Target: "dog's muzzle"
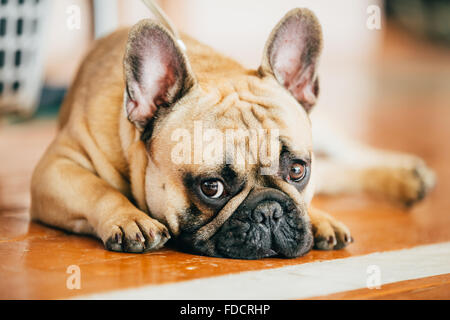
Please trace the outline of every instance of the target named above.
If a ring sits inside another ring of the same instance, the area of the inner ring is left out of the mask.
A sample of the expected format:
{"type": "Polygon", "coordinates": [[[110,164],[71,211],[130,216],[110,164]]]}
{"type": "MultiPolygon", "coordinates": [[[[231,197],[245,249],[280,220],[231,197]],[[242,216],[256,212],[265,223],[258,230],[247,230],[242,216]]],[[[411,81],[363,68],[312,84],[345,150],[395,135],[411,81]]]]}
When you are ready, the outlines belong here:
{"type": "Polygon", "coordinates": [[[233,214],[209,240],[194,243],[193,249],[200,253],[212,256],[241,259],[258,259],[276,256],[291,258],[299,257],[310,251],[313,243],[313,237],[310,224],[306,218],[306,212],[301,212],[297,205],[284,193],[271,187],[257,190],[253,190],[233,214]]]}

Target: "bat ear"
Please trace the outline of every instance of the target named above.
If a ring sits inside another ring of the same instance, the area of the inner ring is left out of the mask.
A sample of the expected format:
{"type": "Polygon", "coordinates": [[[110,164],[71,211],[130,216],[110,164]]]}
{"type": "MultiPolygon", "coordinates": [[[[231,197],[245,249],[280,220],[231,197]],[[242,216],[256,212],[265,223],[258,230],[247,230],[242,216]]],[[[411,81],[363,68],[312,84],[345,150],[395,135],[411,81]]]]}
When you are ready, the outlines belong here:
{"type": "Polygon", "coordinates": [[[143,130],[153,117],[159,108],[167,107],[173,104],[185,94],[194,85],[195,81],[187,58],[177,42],[166,28],[159,24],[150,20],[143,20],[133,27],[130,31],[124,59],[124,66],[126,85],[125,106],[128,118],[139,130],[143,130]]]}
{"type": "Polygon", "coordinates": [[[264,76],[270,75],[275,77],[281,85],[288,89],[291,93],[304,108],[308,112],[316,103],[319,91],[319,84],[316,72],[322,48],[322,31],[320,23],[312,11],[305,9],[294,9],[287,14],[279,23],[273,31],[266,45],[262,65],[259,72],[264,76]]]}

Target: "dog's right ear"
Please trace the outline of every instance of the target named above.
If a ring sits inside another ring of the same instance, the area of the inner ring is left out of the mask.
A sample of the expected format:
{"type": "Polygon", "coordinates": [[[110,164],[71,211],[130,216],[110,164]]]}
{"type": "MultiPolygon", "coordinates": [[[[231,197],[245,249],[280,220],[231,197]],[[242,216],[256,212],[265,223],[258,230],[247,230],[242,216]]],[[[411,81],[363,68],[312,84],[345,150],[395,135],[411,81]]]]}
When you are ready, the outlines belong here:
{"type": "Polygon", "coordinates": [[[124,65],[126,85],[125,106],[128,118],[141,132],[155,115],[159,108],[169,107],[184,95],[195,83],[187,57],[177,42],[166,28],[159,24],[150,20],[143,20],[131,29],[129,36],[124,59],[124,65]]]}

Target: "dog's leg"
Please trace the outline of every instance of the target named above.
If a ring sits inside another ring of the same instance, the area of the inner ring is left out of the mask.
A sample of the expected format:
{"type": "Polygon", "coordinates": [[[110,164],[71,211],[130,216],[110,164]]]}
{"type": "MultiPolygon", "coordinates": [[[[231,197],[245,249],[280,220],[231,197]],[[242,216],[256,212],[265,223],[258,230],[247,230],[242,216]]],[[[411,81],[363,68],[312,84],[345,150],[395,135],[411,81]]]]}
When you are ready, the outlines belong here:
{"type": "Polygon", "coordinates": [[[348,228],[343,223],[338,221],[328,214],[313,207],[309,208],[309,215],[311,219],[312,228],[314,236],[314,248],[321,250],[338,250],[343,248],[354,241],[348,228]]]}
{"type": "Polygon", "coordinates": [[[77,233],[96,235],[102,240],[107,249],[114,251],[139,253],[161,248],[170,237],[166,227],[139,210],[120,192],[89,170],[81,166],[69,157],[55,154],[50,151],[39,164],[33,176],[32,183],[32,204],[31,211],[32,217],[44,223],[77,233]]]}
{"type": "Polygon", "coordinates": [[[392,200],[400,202],[406,205],[411,205],[420,200],[435,186],[435,175],[426,165],[424,161],[418,157],[412,155],[386,151],[375,149],[358,143],[337,132],[333,132],[326,136],[322,134],[317,134],[319,152],[325,155],[324,159],[317,158],[316,170],[316,192],[328,194],[359,192],[368,192],[383,195],[392,200]]]}

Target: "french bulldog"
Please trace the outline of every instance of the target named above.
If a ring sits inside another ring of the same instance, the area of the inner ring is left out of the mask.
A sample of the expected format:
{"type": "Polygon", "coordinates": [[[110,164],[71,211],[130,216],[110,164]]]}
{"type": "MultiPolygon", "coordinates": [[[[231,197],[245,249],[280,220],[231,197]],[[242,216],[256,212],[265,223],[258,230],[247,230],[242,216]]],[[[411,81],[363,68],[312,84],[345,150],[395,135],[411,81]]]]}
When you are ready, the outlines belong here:
{"type": "Polygon", "coordinates": [[[142,253],[161,249],[171,237],[181,249],[207,256],[241,259],[258,259],[275,256],[289,258],[300,257],[314,248],[325,250],[342,249],[354,241],[347,226],[325,213],[310,206],[314,193],[332,193],[366,191],[382,194],[406,204],[411,204],[423,198],[434,184],[434,175],[421,159],[413,156],[377,150],[334,136],[332,144],[323,130],[313,135],[310,114],[319,94],[318,65],[323,44],[321,25],[309,9],[293,9],[279,22],[268,39],[259,70],[250,70],[186,35],[181,36],[182,43],[162,23],[144,19],[130,29],[122,29],[98,41],[85,59],[61,109],[58,134],[35,169],[31,189],[32,198],[31,213],[35,220],[79,234],[92,235],[101,239],[108,251],[142,253]],[[240,155],[237,150],[249,149],[253,141],[258,148],[267,142],[263,152],[240,155]],[[226,132],[248,132],[244,139],[226,140],[226,132]],[[216,154],[215,161],[207,161],[205,147],[216,154]],[[274,134],[275,139],[262,139],[260,132],[274,134]],[[205,139],[205,132],[220,132],[219,136],[205,139]],[[328,158],[314,157],[318,150],[328,158]]]}

